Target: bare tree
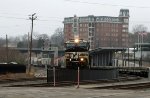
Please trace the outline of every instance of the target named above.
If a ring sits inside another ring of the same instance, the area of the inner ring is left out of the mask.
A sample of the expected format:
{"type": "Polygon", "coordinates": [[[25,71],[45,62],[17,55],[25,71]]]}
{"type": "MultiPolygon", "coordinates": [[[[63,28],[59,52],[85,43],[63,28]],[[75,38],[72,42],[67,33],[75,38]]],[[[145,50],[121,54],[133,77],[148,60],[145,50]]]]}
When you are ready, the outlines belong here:
{"type": "Polygon", "coordinates": [[[3,47],[6,41],[4,40],[6,39],[0,38],[0,47],[3,47]]]}
{"type": "Polygon", "coordinates": [[[132,31],[135,33],[141,32],[145,31],[145,32],[149,29],[147,27],[141,24],[137,25],[134,26],[132,31]]]}
{"type": "Polygon", "coordinates": [[[5,47],[1,47],[0,50],[0,61],[1,63],[8,62],[8,63],[11,62],[15,62],[23,64],[25,64],[25,55],[21,54],[18,50],[10,48],[9,47],[8,51],[6,51],[5,47]],[[8,59],[6,59],[7,52],[8,52],[8,59]],[[7,62],[7,60],[8,60],[8,61],[7,62]]]}
{"type": "Polygon", "coordinates": [[[38,34],[37,43],[37,48],[48,48],[50,44],[50,37],[46,34],[40,34],[39,36],[38,34]]]}
{"type": "Polygon", "coordinates": [[[139,33],[146,32],[147,32],[148,28],[145,26],[141,24],[139,25],[135,25],[132,30],[134,33],[134,38],[133,36],[134,43],[138,43],[139,37],[139,33]]]}
{"type": "Polygon", "coordinates": [[[62,28],[57,28],[54,33],[51,37],[51,43],[54,44],[60,48],[63,49],[64,43],[64,33],[62,28]]]}
{"type": "Polygon", "coordinates": [[[133,33],[129,33],[129,47],[133,47],[135,43],[135,38],[134,40],[135,36],[133,33]]]}

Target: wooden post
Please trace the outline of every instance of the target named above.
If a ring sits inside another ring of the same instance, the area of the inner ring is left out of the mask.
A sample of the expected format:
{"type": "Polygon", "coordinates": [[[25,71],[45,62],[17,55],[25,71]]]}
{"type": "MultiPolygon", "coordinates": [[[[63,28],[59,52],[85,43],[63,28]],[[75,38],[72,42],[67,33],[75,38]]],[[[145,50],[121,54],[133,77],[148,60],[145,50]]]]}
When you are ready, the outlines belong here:
{"type": "Polygon", "coordinates": [[[55,75],[55,65],[53,68],[53,84],[54,88],[56,84],[55,82],[56,82],[55,78],[56,80],[55,75]]]}
{"type": "Polygon", "coordinates": [[[77,84],[77,88],[79,88],[80,76],[80,70],[78,65],[78,77],[77,84]]]}

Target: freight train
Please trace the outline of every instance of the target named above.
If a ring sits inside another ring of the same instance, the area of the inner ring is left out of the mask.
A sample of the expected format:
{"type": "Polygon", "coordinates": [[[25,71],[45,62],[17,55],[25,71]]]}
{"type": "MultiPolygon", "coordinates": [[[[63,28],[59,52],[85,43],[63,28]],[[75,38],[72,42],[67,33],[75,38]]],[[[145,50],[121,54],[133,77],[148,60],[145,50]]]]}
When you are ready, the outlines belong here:
{"type": "Polygon", "coordinates": [[[89,42],[86,41],[81,39],[80,40],[78,39],[72,40],[74,39],[70,40],[66,42],[65,43],[65,49],[66,47],[65,54],[65,62],[66,68],[78,68],[76,67],[84,68],[88,68],[89,66],[89,49],[90,45],[89,47],[89,42]]]}

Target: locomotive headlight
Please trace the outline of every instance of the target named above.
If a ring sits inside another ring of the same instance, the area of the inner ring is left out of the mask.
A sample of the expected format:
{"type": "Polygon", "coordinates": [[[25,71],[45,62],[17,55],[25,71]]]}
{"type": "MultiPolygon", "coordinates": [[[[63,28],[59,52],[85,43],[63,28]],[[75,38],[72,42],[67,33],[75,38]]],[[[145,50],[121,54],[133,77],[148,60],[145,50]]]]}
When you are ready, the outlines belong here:
{"type": "Polygon", "coordinates": [[[71,57],[69,60],[71,61],[71,57]]]}
{"type": "Polygon", "coordinates": [[[79,39],[76,39],[74,40],[76,44],[77,43],[79,42],[79,39]]]}
{"type": "Polygon", "coordinates": [[[81,61],[84,61],[84,58],[80,58],[81,61]]]}

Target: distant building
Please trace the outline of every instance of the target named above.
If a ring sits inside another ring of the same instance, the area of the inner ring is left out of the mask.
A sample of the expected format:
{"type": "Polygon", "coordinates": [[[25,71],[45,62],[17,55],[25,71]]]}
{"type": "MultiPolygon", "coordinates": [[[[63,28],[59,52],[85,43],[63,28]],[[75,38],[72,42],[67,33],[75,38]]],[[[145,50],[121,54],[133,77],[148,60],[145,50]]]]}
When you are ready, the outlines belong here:
{"type": "Polygon", "coordinates": [[[136,59],[140,59],[141,57],[144,58],[150,58],[150,43],[135,43],[136,49],[135,57],[136,59]]]}
{"type": "Polygon", "coordinates": [[[94,49],[100,47],[127,47],[128,43],[128,38],[129,20],[129,10],[127,9],[121,9],[118,17],[104,16],[95,16],[91,15],[83,17],[77,17],[76,15],[73,17],[68,17],[64,18],[64,22],[63,20],[64,26],[64,40],[66,41],[70,39],[73,39],[77,37],[81,39],[82,39],[86,40],[90,42],[90,49],[94,49]]]}
{"type": "MultiPolygon", "coordinates": [[[[64,56],[64,50],[58,50],[58,47],[54,47],[52,46],[48,49],[49,48],[44,48],[44,50],[41,48],[32,48],[31,63],[31,64],[36,65],[49,65],[54,66],[54,63],[56,67],[57,65],[58,67],[59,59],[64,56]]],[[[20,51],[22,54],[27,56],[26,60],[27,60],[29,59],[28,54],[28,48],[15,48],[15,49],[20,51]]]]}
{"type": "MultiPolygon", "coordinates": [[[[8,43],[8,47],[11,48],[16,48],[17,46],[17,44],[13,43],[8,43]]],[[[6,44],[5,44],[1,47],[6,47],[6,44]]]]}

